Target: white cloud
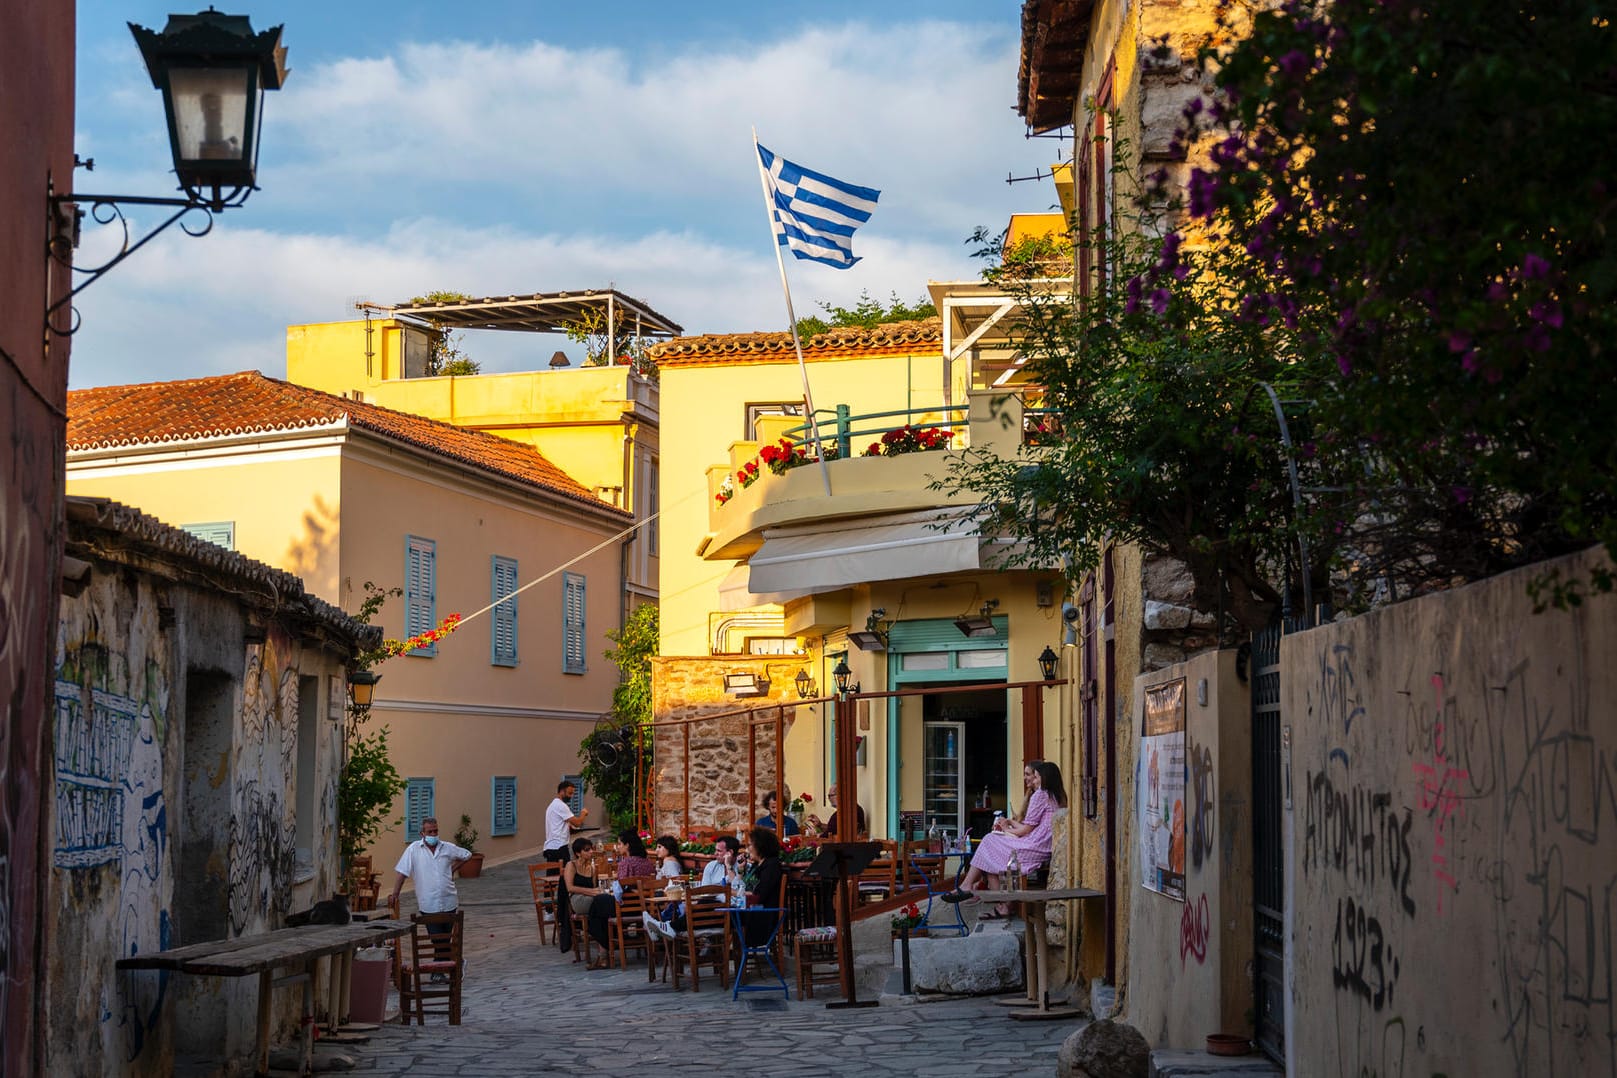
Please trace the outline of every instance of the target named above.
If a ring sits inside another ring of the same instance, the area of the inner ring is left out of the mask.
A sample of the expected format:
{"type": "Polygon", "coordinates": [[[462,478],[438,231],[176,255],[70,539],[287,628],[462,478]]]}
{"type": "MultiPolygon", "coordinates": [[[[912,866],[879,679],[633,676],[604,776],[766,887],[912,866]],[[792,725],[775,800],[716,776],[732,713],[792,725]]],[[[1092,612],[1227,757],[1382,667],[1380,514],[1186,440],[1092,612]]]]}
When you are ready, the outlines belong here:
{"type": "MultiPolygon", "coordinates": [[[[812,167],[885,190],[876,216],[854,241],[863,263],[845,272],[791,263],[798,314],[816,313],[818,299],[847,305],[863,291],[915,300],[929,280],[974,275],[963,241],[973,225],[1001,225],[1013,209],[1043,210],[1054,198],[1046,185],[1004,186],[1006,171],[1029,172],[1056,156],[1054,144],[1024,142],[1014,113],[1015,27],[988,28],[934,22],[885,27],[854,24],[706,51],[674,49],[648,60],[616,49],[570,49],[543,42],[404,44],[389,54],[309,66],[268,102],[260,195],[220,216],[211,235],[191,240],[172,229],[84,293],[71,373],[74,387],[204,375],[251,368],[283,373],[285,325],[355,317],[354,300],[397,301],[437,287],[490,296],[616,285],[697,333],[786,327],[748,132],[754,122],[767,145],[812,167]]],[[[540,365],[530,338],[484,333],[465,342],[490,370],[540,365]]],[[[148,168],[135,185],[108,188],[159,191],[172,185],[148,168]]],[[[80,263],[92,262],[106,243],[88,233],[80,263]]]]}

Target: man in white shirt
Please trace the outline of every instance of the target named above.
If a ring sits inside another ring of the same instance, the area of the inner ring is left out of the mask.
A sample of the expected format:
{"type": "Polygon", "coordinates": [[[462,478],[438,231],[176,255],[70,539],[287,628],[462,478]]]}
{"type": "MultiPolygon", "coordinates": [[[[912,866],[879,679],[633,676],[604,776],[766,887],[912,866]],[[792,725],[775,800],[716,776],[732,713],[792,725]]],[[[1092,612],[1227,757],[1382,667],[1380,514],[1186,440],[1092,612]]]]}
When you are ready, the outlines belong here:
{"type": "MultiPolygon", "coordinates": [[[[543,860],[564,863],[570,859],[572,830],[583,826],[589,810],[583,807],[574,815],[570,802],[576,791],[575,783],[564,779],[558,784],[556,797],[547,808],[545,815],[545,847],[543,851],[543,860]]],[[[556,925],[558,946],[563,953],[571,948],[571,918],[558,911],[556,925]]],[[[566,911],[569,907],[565,884],[559,881],[555,910],[566,911]]]]}
{"type": "MultiPolygon", "coordinates": [[[[403,883],[407,877],[414,882],[418,911],[424,913],[454,912],[458,907],[458,897],[454,880],[455,865],[471,857],[470,851],[440,839],[438,821],[431,816],[422,822],[422,838],[408,845],[396,866],[396,878],[389,904],[396,908],[403,883]]],[[[448,937],[446,930],[432,932],[435,939],[448,937]]],[[[447,979],[442,973],[433,975],[434,982],[447,979]]]]}

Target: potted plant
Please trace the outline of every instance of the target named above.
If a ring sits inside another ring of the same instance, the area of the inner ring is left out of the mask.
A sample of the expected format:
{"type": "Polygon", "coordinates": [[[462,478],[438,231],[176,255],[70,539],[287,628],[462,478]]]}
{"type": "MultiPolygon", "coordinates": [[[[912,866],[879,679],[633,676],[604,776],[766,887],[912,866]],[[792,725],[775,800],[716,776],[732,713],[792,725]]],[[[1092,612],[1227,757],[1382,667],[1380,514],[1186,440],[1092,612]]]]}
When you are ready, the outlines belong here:
{"type": "Polygon", "coordinates": [[[472,820],[469,814],[462,814],[459,825],[453,837],[454,843],[470,852],[471,856],[458,865],[459,875],[464,878],[479,878],[485,855],[476,851],[476,843],[480,834],[472,825],[472,820]]]}
{"type": "Polygon", "coordinates": [[[893,939],[905,939],[926,936],[928,930],[921,926],[924,919],[922,912],[917,904],[911,903],[902,908],[891,917],[891,935],[893,939]]]}

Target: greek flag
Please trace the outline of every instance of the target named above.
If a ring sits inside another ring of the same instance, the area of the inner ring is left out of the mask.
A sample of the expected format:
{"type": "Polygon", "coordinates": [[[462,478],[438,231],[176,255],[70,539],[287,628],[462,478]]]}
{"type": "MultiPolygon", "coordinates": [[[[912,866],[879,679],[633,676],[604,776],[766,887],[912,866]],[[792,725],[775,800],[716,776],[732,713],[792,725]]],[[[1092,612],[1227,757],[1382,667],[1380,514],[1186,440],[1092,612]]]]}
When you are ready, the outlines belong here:
{"type": "Polygon", "coordinates": [[[774,228],[778,241],[800,259],[815,261],[841,269],[849,268],[860,260],[851,253],[851,242],[854,231],[869,219],[879,197],[879,190],[849,184],[824,174],[800,167],[758,144],[757,148],[773,204],[774,228]]]}

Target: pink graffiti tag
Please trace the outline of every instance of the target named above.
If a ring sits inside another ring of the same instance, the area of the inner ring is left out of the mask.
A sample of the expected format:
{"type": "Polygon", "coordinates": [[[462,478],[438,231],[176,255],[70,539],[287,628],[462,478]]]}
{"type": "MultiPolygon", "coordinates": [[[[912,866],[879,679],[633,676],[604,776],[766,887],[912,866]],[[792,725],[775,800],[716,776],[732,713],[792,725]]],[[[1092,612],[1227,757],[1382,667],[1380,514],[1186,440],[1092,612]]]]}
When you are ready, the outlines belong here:
{"type": "MultiPolygon", "coordinates": [[[[1445,852],[1447,825],[1461,815],[1465,803],[1458,784],[1469,779],[1469,771],[1447,765],[1444,748],[1444,725],[1440,718],[1435,724],[1432,736],[1432,763],[1417,762],[1412,765],[1419,784],[1419,808],[1427,813],[1433,824],[1434,850],[1432,857],[1433,875],[1451,892],[1458,892],[1458,879],[1447,870],[1448,860],[1445,852]]],[[[1437,712],[1441,716],[1444,704],[1442,675],[1433,675],[1432,682],[1437,698],[1437,712]]],[[[1438,891],[1437,912],[1442,914],[1444,889],[1438,891]]]]}
{"type": "Polygon", "coordinates": [[[1211,929],[1208,897],[1203,893],[1196,902],[1186,901],[1181,916],[1179,950],[1182,968],[1188,955],[1193,955],[1199,965],[1204,963],[1211,929]]]}

